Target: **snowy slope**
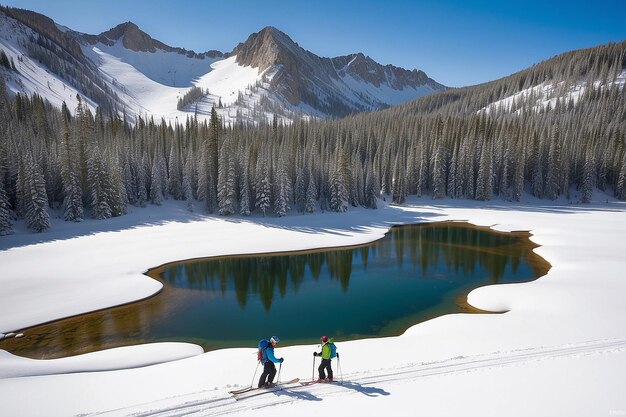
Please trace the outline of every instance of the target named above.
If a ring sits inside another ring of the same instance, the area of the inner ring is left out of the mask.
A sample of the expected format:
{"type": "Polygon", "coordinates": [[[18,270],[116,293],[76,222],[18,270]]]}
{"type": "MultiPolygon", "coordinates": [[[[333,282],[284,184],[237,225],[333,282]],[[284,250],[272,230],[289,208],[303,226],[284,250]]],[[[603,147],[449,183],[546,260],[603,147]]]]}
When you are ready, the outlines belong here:
{"type": "Polygon", "coordinates": [[[117,58],[122,62],[127,64],[150,79],[162,85],[174,87],[189,87],[195,79],[211,71],[211,64],[218,59],[205,57],[203,59],[192,57],[176,52],[170,52],[159,49],[153,52],[135,51],[125,48],[120,40],[116,40],[114,44],[109,46],[99,42],[93,46],[93,49],[117,58]]]}
{"type": "Polygon", "coordinates": [[[0,12],[0,47],[15,64],[17,72],[7,70],[0,66],[0,71],[5,79],[8,91],[14,94],[20,93],[30,96],[37,94],[45,98],[55,106],[60,107],[64,101],[70,110],[75,109],[78,103],[76,96],[80,94],[83,100],[91,110],[95,112],[96,104],[70,84],[42,66],[39,62],[30,58],[24,51],[24,47],[31,37],[36,37],[36,33],[29,28],[0,12]]]}
{"type": "MultiPolygon", "coordinates": [[[[478,111],[488,114],[492,111],[498,110],[502,110],[513,113],[520,113],[522,106],[538,111],[544,110],[549,106],[553,109],[559,99],[567,106],[570,102],[575,106],[584,94],[587,87],[587,82],[579,82],[570,86],[565,85],[564,80],[557,83],[548,82],[532,87],[527,88],[517,93],[494,102],[478,111]]],[[[626,71],[622,71],[613,81],[609,81],[607,85],[623,88],[626,83],[626,71]]],[[[598,88],[601,84],[600,80],[594,82],[594,88],[598,88]]]]}

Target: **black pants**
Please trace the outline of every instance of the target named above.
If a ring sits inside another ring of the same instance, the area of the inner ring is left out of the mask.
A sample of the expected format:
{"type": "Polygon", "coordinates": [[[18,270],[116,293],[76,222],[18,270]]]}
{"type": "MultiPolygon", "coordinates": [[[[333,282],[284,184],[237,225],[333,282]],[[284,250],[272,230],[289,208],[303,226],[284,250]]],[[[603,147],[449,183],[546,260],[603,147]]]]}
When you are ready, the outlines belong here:
{"type": "Polygon", "coordinates": [[[260,387],[266,384],[271,383],[272,383],[274,378],[276,374],[276,368],[273,362],[269,360],[264,364],[264,370],[260,377],[258,385],[258,387],[260,387]]]}
{"type": "Polygon", "coordinates": [[[318,367],[319,377],[321,379],[325,379],[325,374],[324,370],[326,369],[328,374],[328,378],[331,379],[333,378],[333,372],[331,366],[331,359],[322,359],[320,366],[318,367]]]}

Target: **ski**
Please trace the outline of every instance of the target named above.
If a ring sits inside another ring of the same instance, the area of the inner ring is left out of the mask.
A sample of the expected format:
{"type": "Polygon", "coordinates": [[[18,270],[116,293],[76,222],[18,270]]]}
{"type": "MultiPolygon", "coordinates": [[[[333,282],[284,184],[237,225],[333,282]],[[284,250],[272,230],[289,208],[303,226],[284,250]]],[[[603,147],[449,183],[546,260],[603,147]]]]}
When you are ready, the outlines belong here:
{"type": "Polygon", "coordinates": [[[312,381],[300,382],[301,386],[307,386],[320,383],[324,384],[325,383],[336,383],[339,381],[317,380],[310,380],[312,381]]]}
{"type": "Polygon", "coordinates": [[[260,387],[262,388],[254,387],[246,387],[241,389],[229,391],[229,393],[235,396],[241,394],[246,393],[252,391],[265,391],[269,392],[274,390],[274,388],[278,389],[282,389],[287,385],[294,384],[299,382],[299,378],[295,378],[289,381],[280,382],[269,387],[260,387]]]}

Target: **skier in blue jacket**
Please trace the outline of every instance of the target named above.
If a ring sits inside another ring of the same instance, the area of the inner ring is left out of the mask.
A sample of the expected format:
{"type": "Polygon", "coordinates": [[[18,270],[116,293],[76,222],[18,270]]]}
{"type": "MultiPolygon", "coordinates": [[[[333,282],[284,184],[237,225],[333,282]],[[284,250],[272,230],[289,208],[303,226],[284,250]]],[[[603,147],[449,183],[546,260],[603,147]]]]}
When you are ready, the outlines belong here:
{"type": "Polygon", "coordinates": [[[279,337],[273,336],[268,340],[264,339],[259,342],[259,349],[261,353],[261,362],[264,366],[264,370],[260,377],[258,385],[259,388],[273,386],[273,381],[276,374],[276,368],[274,363],[281,363],[285,360],[282,358],[276,358],[274,354],[274,348],[279,341],[279,337]]]}

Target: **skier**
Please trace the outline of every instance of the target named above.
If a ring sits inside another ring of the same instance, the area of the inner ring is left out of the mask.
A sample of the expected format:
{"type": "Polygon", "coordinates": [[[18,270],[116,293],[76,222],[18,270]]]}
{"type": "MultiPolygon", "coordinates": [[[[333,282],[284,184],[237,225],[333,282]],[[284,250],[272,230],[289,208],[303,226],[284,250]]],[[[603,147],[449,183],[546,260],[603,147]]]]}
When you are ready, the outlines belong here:
{"type": "Polygon", "coordinates": [[[319,378],[316,382],[321,382],[326,381],[325,369],[328,374],[328,382],[333,382],[333,371],[331,365],[331,361],[335,356],[339,357],[334,344],[334,339],[326,336],[322,336],[320,339],[322,343],[321,348],[321,352],[314,352],[313,355],[316,356],[321,356],[322,360],[320,365],[318,368],[319,378]]]}
{"type": "Polygon", "coordinates": [[[260,361],[264,366],[264,370],[260,377],[258,385],[259,388],[265,387],[269,387],[273,385],[273,380],[276,374],[276,368],[274,363],[283,363],[284,358],[277,359],[274,355],[274,348],[279,341],[279,337],[273,336],[268,340],[264,339],[259,342],[260,361]]]}

